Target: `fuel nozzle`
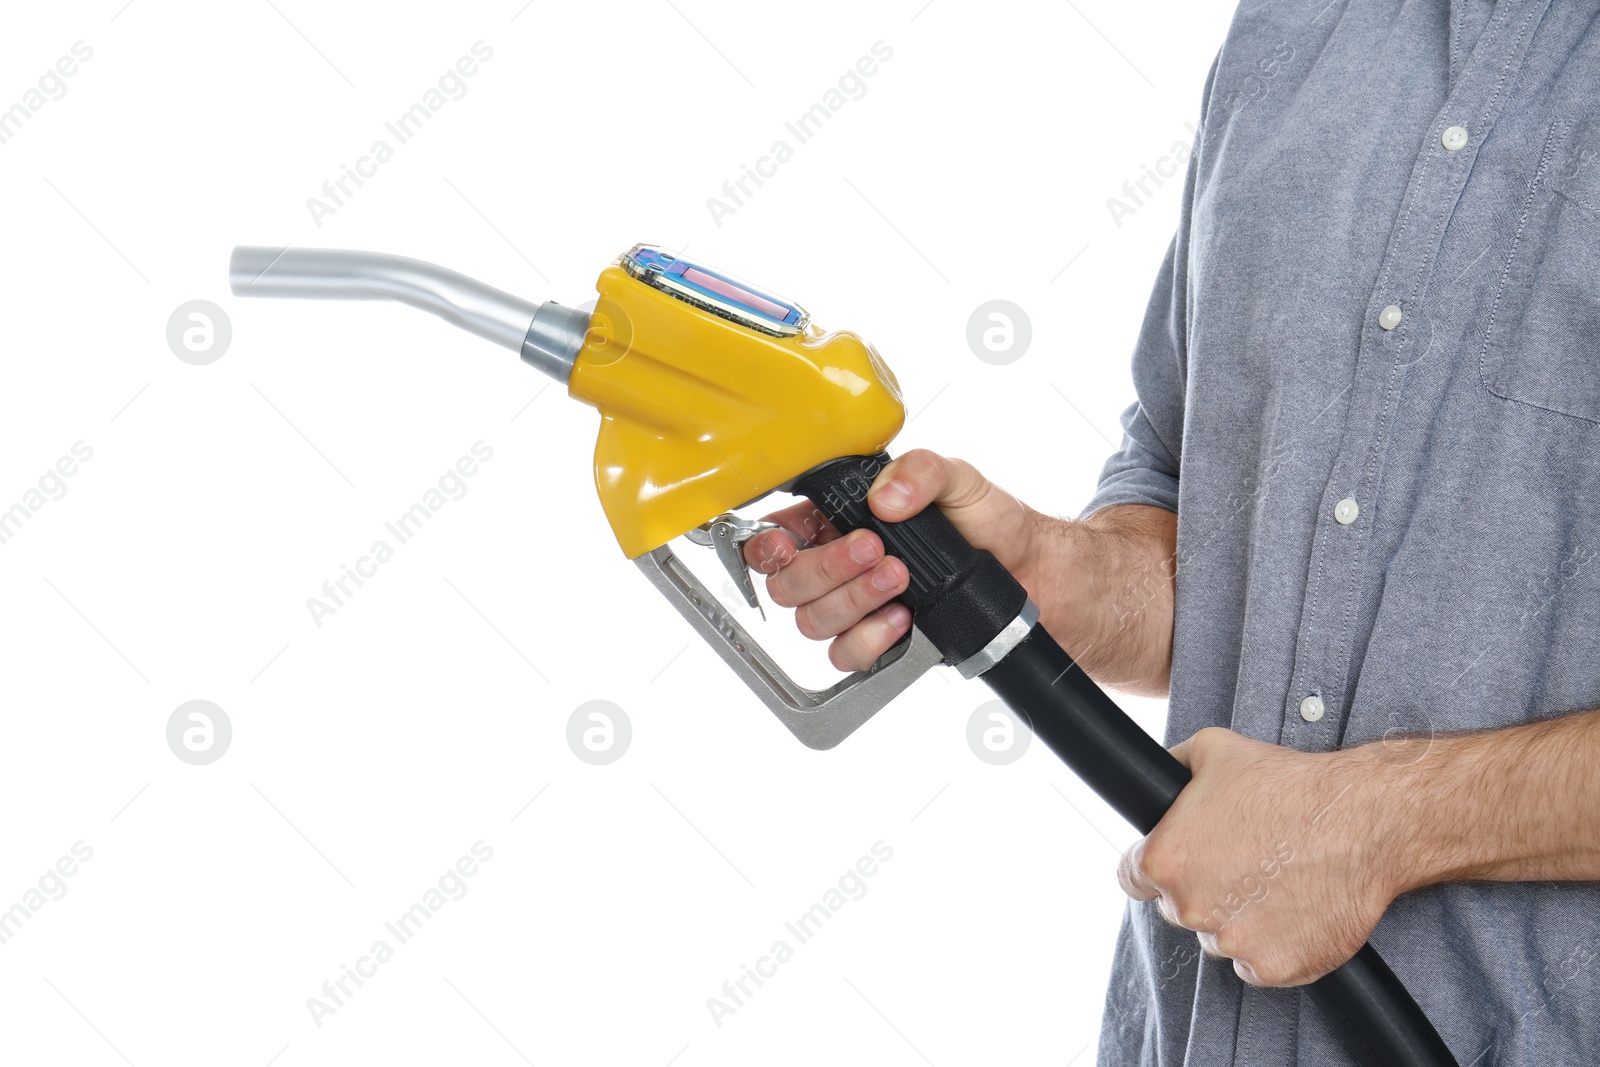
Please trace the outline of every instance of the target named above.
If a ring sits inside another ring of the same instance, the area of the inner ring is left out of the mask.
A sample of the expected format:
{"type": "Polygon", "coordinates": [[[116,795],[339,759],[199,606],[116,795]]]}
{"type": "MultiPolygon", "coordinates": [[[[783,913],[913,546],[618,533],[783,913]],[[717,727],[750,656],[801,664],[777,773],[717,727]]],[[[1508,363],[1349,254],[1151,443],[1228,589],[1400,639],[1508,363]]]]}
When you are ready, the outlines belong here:
{"type": "Polygon", "coordinates": [[[393,300],[434,314],[458,327],[517,353],[525,361],[562,384],[567,382],[591,321],[588,313],[549,301],[538,305],[440,266],[403,256],[354,250],[250,246],[235,247],[230,262],[230,284],[234,296],[352,300],[393,300]]]}
{"type": "MultiPolygon", "coordinates": [[[[396,301],[417,307],[513,352],[563,385],[570,397],[595,408],[600,416],[593,463],[599,501],[623,552],[796,736],[818,749],[835,745],[944,656],[920,630],[885,654],[871,671],[856,673],[822,691],[798,685],[674,553],[670,543],[681,537],[712,550],[749,608],[762,609],[741,547],[749,537],[773,525],[739,517],[734,511],[843,456],[868,457],[885,448],[904,422],[905,408],[893,376],[868,343],[846,331],[823,332],[797,303],[653,245],[639,244],[613,261],[597,278],[593,316],[552,302],[536,304],[432,263],[390,254],[338,249],[241,246],[230,257],[230,285],[235,296],[396,301]]],[[[856,489],[859,478],[844,470],[838,484],[856,489]]]]}

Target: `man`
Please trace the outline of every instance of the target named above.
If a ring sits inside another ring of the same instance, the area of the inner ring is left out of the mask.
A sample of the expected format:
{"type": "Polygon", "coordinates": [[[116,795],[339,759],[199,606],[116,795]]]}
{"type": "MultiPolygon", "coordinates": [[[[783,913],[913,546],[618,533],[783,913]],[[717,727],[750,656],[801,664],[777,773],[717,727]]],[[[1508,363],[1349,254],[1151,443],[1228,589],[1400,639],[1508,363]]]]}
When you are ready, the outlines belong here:
{"type": "MultiPolygon", "coordinates": [[[[991,550],[1027,587],[1046,627],[1095,679],[1128,692],[1171,696],[1167,739],[1195,776],[1158,828],[1125,855],[1119,876],[1132,902],[1117,945],[1100,1050],[1103,1066],[1334,1065],[1352,1063],[1328,1022],[1296,987],[1329,972],[1371,937],[1463,1064],[1600,1064],[1600,889],[1600,760],[1600,633],[1600,3],[1529,0],[1244,4],[1211,71],[1178,232],[1160,275],[1131,364],[1138,400],[1124,416],[1125,439],[1077,522],[1032,511],[962,462],[909,452],[881,475],[870,499],[879,517],[898,521],[936,502],[974,544],[991,550]]],[[[865,531],[799,551],[781,530],[755,540],[748,553],[808,637],[832,640],[833,663],[862,669],[906,631],[905,568],[865,531]]],[[[778,516],[803,541],[810,507],[778,516]]]]}

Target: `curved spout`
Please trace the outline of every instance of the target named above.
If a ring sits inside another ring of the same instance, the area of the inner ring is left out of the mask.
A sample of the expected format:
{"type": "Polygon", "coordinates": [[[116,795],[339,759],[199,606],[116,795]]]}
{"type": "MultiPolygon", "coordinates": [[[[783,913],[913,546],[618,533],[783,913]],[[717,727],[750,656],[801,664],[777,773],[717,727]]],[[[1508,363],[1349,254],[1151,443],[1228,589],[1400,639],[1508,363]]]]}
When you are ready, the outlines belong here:
{"type": "Polygon", "coordinates": [[[230,285],[235,296],[398,301],[438,316],[460,328],[520,354],[523,359],[557,380],[565,382],[588,327],[588,314],[550,302],[536,304],[435,264],[397,255],[353,250],[238,246],[230,259],[230,285]]]}

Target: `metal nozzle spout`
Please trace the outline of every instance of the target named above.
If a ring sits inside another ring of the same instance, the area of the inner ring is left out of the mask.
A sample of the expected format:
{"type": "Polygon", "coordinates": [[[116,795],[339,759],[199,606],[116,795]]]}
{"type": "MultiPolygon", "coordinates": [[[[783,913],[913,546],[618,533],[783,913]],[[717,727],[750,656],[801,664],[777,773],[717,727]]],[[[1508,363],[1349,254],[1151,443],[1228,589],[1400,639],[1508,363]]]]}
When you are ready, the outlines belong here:
{"type": "Polygon", "coordinates": [[[440,266],[398,255],[350,250],[241,246],[234,249],[230,262],[230,285],[235,296],[398,301],[436,315],[462,329],[519,353],[524,360],[555,379],[565,383],[588,329],[589,315],[551,302],[537,305],[440,266]]]}

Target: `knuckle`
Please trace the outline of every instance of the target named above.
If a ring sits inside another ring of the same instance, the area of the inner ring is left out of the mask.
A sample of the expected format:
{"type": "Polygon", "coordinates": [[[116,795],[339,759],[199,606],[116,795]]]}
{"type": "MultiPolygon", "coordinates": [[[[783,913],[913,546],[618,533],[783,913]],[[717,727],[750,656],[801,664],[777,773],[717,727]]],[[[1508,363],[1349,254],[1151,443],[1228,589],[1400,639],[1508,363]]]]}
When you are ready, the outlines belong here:
{"type": "Polygon", "coordinates": [[[745,546],[744,556],[747,564],[760,573],[767,575],[775,575],[783,566],[785,553],[780,543],[774,536],[769,534],[754,539],[745,546]]]}
{"type": "Polygon", "coordinates": [[[808,605],[800,607],[796,612],[795,623],[798,631],[809,640],[819,640],[832,635],[824,633],[815,617],[815,611],[808,605]]]}
{"type": "Polygon", "coordinates": [[[849,554],[850,546],[844,538],[821,550],[817,556],[818,574],[831,586],[838,586],[849,579],[854,565],[849,554]]]}
{"type": "Polygon", "coordinates": [[[845,586],[845,597],[849,608],[856,619],[862,618],[880,606],[883,597],[874,591],[870,584],[870,574],[861,576],[845,586]]]}
{"type": "Polygon", "coordinates": [[[923,489],[936,484],[943,458],[929,450],[921,448],[917,448],[904,453],[893,462],[891,474],[893,478],[915,489],[923,489]]]}
{"type": "Polygon", "coordinates": [[[1139,871],[1139,859],[1140,843],[1136,842],[1124,851],[1119,859],[1117,871],[1119,879],[1123,882],[1125,887],[1132,886],[1139,871]]]}
{"type": "Polygon", "coordinates": [[[1229,925],[1215,932],[1212,942],[1218,954],[1227,958],[1238,960],[1245,959],[1248,955],[1248,946],[1236,927],[1229,925]]]}
{"type": "Polygon", "coordinates": [[[781,571],[767,578],[766,585],[767,592],[770,598],[776,605],[786,608],[795,608],[800,605],[791,597],[786,579],[787,572],[781,571]]]}
{"type": "Polygon", "coordinates": [[[1199,932],[1208,930],[1208,922],[1211,918],[1210,911],[1202,904],[1185,895],[1175,895],[1173,901],[1173,910],[1177,925],[1187,929],[1199,932]]]}
{"type": "Polygon", "coordinates": [[[813,505],[804,513],[803,517],[797,517],[794,523],[806,544],[814,545],[822,542],[824,536],[829,529],[829,524],[821,510],[813,505]]]}
{"type": "Polygon", "coordinates": [[[949,502],[954,506],[968,506],[976,504],[985,499],[995,487],[976,467],[969,462],[961,459],[946,459],[945,478],[953,499],[949,502]]]}
{"type": "Polygon", "coordinates": [[[1163,839],[1153,834],[1147,838],[1141,851],[1134,859],[1136,867],[1146,880],[1157,886],[1165,886],[1170,884],[1174,871],[1174,860],[1163,839]]]}
{"type": "Polygon", "coordinates": [[[1196,762],[1215,756],[1234,746],[1239,737],[1234,731],[1226,728],[1213,726],[1202,729],[1193,736],[1190,743],[1190,753],[1196,762]]]}
{"type": "Polygon", "coordinates": [[[875,657],[868,658],[867,650],[860,647],[859,641],[851,639],[860,636],[848,632],[834,640],[829,649],[829,660],[836,669],[848,672],[866,669],[875,657]]]}
{"type": "Polygon", "coordinates": [[[1135,859],[1133,865],[1134,869],[1143,880],[1152,886],[1159,888],[1165,888],[1170,882],[1168,870],[1160,858],[1152,859],[1147,848],[1144,854],[1135,859]]]}
{"type": "Polygon", "coordinates": [[[914,468],[914,475],[919,486],[926,488],[935,488],[941,486],[948,481],[951,461],[942,455],[927,449],[920,449],[916,451],[916,464],[914,468]]]}
{"type": "Polygon", "coordinates": [[[1290,968],[1275,960],[1270,959],[1257,961],[1246,958],[1239,961],[1245,964],[1249,972],[1253,984],[1264,987],[1283,987],[1297,984],[1299,976],[1290,968]]]}

